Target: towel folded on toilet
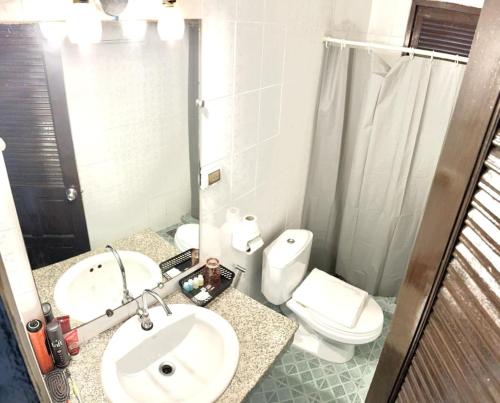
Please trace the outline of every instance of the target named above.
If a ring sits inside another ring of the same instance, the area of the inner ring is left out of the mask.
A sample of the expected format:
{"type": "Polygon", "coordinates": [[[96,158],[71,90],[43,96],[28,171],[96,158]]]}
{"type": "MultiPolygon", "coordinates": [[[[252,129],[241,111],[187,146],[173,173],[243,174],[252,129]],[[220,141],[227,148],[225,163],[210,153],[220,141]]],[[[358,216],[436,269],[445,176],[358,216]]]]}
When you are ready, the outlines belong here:
{"type": "Polygon", "coordinates": [[[368,297],[368,293],[326,273],[315,268],[311,272],[297,289],[293,293],[292,298],[297,302],[301,304],[326,318],[346,327],[351,328],[355,326],[364,307],[368,297]]]}

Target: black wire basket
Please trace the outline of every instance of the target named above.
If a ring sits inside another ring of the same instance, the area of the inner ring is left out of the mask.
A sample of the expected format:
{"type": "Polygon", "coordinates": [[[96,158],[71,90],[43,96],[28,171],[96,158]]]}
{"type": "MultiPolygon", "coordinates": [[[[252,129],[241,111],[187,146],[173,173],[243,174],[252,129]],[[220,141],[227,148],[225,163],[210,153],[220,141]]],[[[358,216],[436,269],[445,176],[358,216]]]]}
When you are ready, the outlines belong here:
{"type": "Polygon", "coordinates": [[[182,273],[192,267],[198,263],[198,257],[199,249],[189,249],[159,264],[163,276],[166,282],[167,281],[173,278],[166,273],[171,269],[176,268],[182,273]]]}
{"type": "Polygon", "coordinates": [[[220,267],[221,279],[220,284],[216,287],[209,285],[208,287],[204,286],[193,290],[189,292],[183,288],[184,283],[194,278],[203,273],[204,266],[187,276],[178,281],[182,292],[195,304],[199,306],[204,307],[219,295],[231,285],[235,276],[235,273],[221,265],[220,267]],[[201,299],[196,295],[203,291],[207,291],[208,297],[201,299]]]}

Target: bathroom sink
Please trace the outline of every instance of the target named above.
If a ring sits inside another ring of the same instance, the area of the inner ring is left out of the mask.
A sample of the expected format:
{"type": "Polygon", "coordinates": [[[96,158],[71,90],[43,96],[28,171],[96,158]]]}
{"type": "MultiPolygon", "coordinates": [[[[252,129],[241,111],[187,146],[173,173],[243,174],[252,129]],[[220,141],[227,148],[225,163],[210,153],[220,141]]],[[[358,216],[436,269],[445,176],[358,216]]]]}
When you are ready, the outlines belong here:
{"type": "Polygon", "coordinates": [[[236,334],[230,324],[215,312],[192,305],[169,305],[173,315],[167,316],[160,306],[148,310],[154,327],[148,331],[142,329],[137,316],[131,318],[118,329],[109,342],[102,357],[101,366],[101,379],[107,398],[116,403],[157,402],[208,403],[216,400],[224,391],[232,379],[236,370],[239,358],[239,344],[236,334]]]}
{"type": "MultiPolygon", "coordinates": [[[[121,305],[123,296],[122,278],[119,266],[112,253],[106,252],[86,258],[72,266],[58,279],[54,292],[54,300],[59,311],[80,322],[86,322],[104,314],[107,309],[114,309],[121,305]]],[[[133,298],[139,296],[145,288],[154,288],[161,280],[161,271],[158,265],[152,259],[140,253],[131,251],[118,251],[124,266],[129,290],[133,298]]]]}

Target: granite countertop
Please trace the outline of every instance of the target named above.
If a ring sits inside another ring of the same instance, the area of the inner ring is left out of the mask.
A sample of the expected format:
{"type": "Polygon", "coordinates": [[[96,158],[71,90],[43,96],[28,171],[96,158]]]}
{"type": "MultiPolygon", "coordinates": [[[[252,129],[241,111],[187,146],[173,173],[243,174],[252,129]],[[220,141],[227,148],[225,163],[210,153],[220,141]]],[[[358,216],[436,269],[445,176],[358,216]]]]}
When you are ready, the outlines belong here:
{"type": "MultiPolygon", "coordinates": [[[[139,252],[148,256],[158,264],[179,253],[176,247],[151,230],[147,229],[120,240],[109,243],[118,250],[126,250],[139,252]]],[[[104,252],[105,248],[99,248],[66,260],[41,268],[32,271],[33,275],[41,302],[50,302],[55,316],[60,316],[61,314],[55,305],[53,297],[55,285],[60,276],[73,265],[82,260],[88,257],[104,252]]],[[[72,329],[81,323],[71,320],[72,329]]]]}
{"type": "MultiPolygon", "coordinates": [[[[290,343],[297,329],[297,323],[277,313],[233,288],[230,288],[210,303],[207,307],[225,318],[233,327],[237,335],[240,345],[240,357],[236,372],[229,386],[217,401],[232,403],[241,402],[270,367],[282,350],[290,343]]],[[[81,346],[80,354],[72,362],[69,367],[73,379],[79,387],[83,402],[107,402],[101,383],[100,365],[102,356],[108,342],[116,330],[118,326],[103,333],[81,346]]],[[[180,303],[191,303],[182,293],[176,292],[165,299],[167,303],[173,304],[180,303]]]]}

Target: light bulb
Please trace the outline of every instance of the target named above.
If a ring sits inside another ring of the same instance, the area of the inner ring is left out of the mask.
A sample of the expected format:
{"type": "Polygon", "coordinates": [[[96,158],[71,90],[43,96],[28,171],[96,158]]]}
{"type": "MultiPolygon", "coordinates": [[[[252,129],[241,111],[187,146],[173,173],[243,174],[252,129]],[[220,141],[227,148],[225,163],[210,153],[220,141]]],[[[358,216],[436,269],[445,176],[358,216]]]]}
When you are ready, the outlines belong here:
{"type": "Polygon", "coordinates": [[[126,38],[133,41],[140,41],[145,37],[147,29],[147,18],[143,18],[142,12],[147,4],[144,0],[129,0],[127,6],[119,18],[123,35],[126,38]]]}
{"type": "Polygon", "coordinates": [[[178,40],[182,39],[184,35],[185,25],[183,16],[181,11],[178,6],[171,5],[167,5],[162,8],[160,15],[157,26],[158,33],[161,39],[170,41],[173,40],[178,40]]]}
{"type": "Polygon", "coordinates": [[[66,23],[62,21],[43,21],[39,23],[40,30],[45,39],[48,41],[49,45],[53,47],[59,47],[64,40],[66,36],[67,30],[66,23]]]}
{"type": "Polygon", "coordinates": [[[75,44],[84,45],[101,42],[102,33],[102,26],[100,17],[95,7],[87,2],[77,3],[72,3],[67,21],[68,35],[70,41],[75,44]]]}

